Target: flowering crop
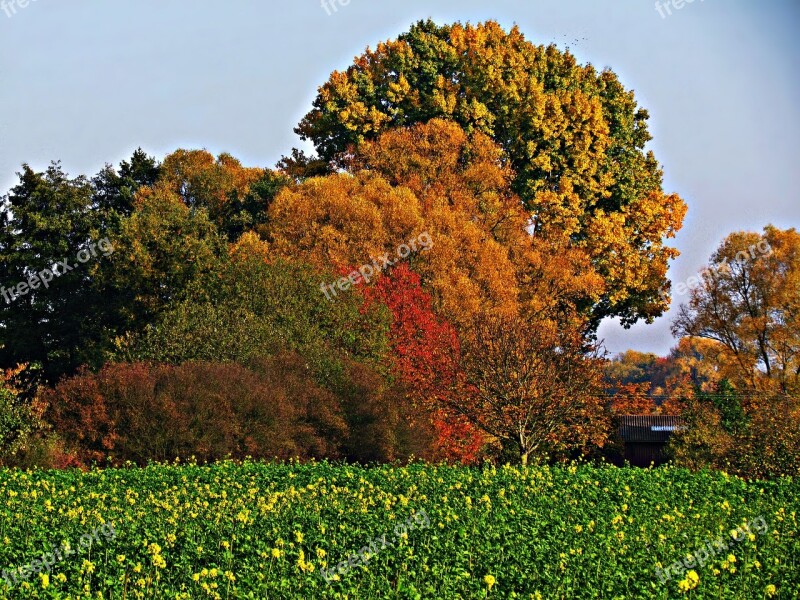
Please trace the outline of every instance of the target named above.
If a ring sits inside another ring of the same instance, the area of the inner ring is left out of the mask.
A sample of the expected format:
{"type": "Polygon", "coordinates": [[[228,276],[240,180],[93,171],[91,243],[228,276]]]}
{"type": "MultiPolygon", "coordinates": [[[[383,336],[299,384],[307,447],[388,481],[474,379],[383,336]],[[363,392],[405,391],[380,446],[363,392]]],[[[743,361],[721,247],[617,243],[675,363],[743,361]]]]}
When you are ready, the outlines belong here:
{"type": "Polygon", "coordinates": [[[116,537],[15,586],[0,581],[0,598],[298,598],[665,598],[796,598],[800,587],[800,542],[797,519],[800,486],[795,478],[750,483],[723,473],[605,468],[591,466],[472,468],[423,465],[366,468],[319,463],[283,464],[225,462],[212,465],[158,465],[142,468],[77,471],[0,471],[0,568],[28,564],[57,544],[73,540],[105,523],[113,524],[116,537]],[[763,534],[746,536],[692,569],[663,583],[655,574],[713,539],[738,531],[759,516],[769,525],[763,534]],[[414,513],[426,514],[429,524],[351,566],[346,575],[326,581],[320,573],[409,518],[414,513]]]}

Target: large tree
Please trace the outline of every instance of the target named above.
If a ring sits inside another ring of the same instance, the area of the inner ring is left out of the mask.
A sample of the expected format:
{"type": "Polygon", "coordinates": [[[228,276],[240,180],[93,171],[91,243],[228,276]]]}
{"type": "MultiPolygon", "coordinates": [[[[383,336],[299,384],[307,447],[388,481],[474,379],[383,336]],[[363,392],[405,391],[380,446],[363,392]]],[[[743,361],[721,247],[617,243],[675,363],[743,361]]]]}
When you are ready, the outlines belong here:
{"type": "MultiPolygon", "coordinates": [[[[651,137],[647,129],[648,115],[610,69],[598,73],[591,65],[579,65],[568,51],[530,44],[516,27],[507,32],[496,23],[439,26],[430,21],[416,23],[410,31],[359,56],[345,72],[336,71],[320,89],[313,108],[295,130],[314,143],[321,158],[336,166],[346,165],[366,141],[375,139],[385,130],[443,118],[455,121],[469,132],[480,131],[491,137],[502,149],[515,174],[514,189],[529,212],[534,234],[565,237],[572,246],[585,249],[606,285],[604,294],[581,307],[594,328],[604,316],[619,316],[625,325],[659,316],[668,306],[658,290],[666,284],[667,263],[678,251],[663,244],[663,238],[672,236],[681,227],[686,205],[676,196],[663,193],[661,170],[653,154],[644,148],[651,137]]],[[[470,155],[460,157],[468,163],[470,155]]]]}
{"type": "Polygon", "coordinates": [[[725,351],[725,361],[736,366],[734,383],[752,391],[779,391],[783,393],[796,393],[800,385],[800,234],[793,229],[782,230],[768,225],[763,233],[739,232],[729,235],[713,255],[709,268],[703,271],[701,284],[692,290],[688,304],[682,306],[673,327],[673,334],[717,341],[725,351]]]}

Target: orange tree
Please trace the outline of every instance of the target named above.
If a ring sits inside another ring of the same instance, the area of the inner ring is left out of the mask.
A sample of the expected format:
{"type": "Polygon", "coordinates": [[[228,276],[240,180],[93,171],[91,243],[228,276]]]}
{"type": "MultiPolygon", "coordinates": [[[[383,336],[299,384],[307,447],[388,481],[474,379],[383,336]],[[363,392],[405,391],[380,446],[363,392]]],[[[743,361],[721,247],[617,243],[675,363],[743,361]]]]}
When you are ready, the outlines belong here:
{"type": "Polygon", "coordinates": [[[724,361],[737,387],[754,391],[776,390],[784,394],[797,393],[800,388],[800,234],[793,229],[782,230],[768,225],[763,233],[737,232],[727,237],[712,257],[710,267],[703,272],[701,285],[693,289],[688,304],[682,306],[673,327],[675,335],[695,337],[715,341],[720,351],[718,361],[724,361]]]}
{"type": "Polygon", "coordinates": [[[560,328],[553,321],[535,320],[506,315],[479,315],[462,342],[461,365],[463,370],[461,393],[448,399],[449,407],[465,417],[476,426],[517,452],[523,466],[531,456],[537,460],[575,449],[583,450],[592,445],[603,446],[607,438],[609,427],[601,391],[601,369],[599,361],[587,355],[581,337],[573,330],[560,328]]]}

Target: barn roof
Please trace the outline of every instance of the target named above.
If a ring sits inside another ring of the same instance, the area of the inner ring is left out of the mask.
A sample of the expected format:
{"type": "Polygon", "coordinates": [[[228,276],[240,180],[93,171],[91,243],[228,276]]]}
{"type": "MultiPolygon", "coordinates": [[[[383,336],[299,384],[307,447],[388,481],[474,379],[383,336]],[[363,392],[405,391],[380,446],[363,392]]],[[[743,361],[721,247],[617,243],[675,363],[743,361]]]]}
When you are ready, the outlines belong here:
{"type": "Polygon", "coordinates": [[[685,427],[685,422],[681,417],[675,416],[658,415],[648,416],[628,415],[619,417],[619,434],[624,442],[641,442],[664,443],[668,441],[671,434],[685,427]]]}

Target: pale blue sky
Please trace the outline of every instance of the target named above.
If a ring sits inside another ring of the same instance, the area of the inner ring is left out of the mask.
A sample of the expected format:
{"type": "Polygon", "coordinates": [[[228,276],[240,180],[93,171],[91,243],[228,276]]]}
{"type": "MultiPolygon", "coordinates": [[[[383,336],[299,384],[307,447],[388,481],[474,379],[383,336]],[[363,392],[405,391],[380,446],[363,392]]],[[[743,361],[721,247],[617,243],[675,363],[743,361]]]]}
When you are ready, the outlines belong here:
{"type": "MultiPolygon", "coordinates": [[[[664,167],[667,190],[681,194],[690,206],[688,219],[676,243],[683,253],[669,273],[674,282],[683,281],[700,269],[722,238],[733,229],[759,229],[769,222],[782,227],[800,226],[800,168],[799,63],[800,3],[796,0],[695,0],[662,19],[652,0],[410,0],[393,2],[354,0],[329,15],[318,0],[32,0],[9,18],[0,7],[0,194],[10,187],[22,161],[43,169],[51,159],[60,159],[69,173],[95,174],[105,162],[119,162],[139,146],[160,157],[179,147],[204,147],[213,152],[229,151],[249,165],[270,166],[299,142],[292,129],[309,107],[317,88],[332,70],[345,68],[365,47],[403,32],[415,20],[431,17],[438,22],[497,20],[507,26],[517,22],[530,41],[569,46],[579,60],[615,70],[651,114],[652,146],[664,167]]],[[[673,344],[668,315],[650,326],[640,325],[626,332],[611,322],[600,328],[608,349],[615,352],[630,348],[665,353],[673,344]]]]}

